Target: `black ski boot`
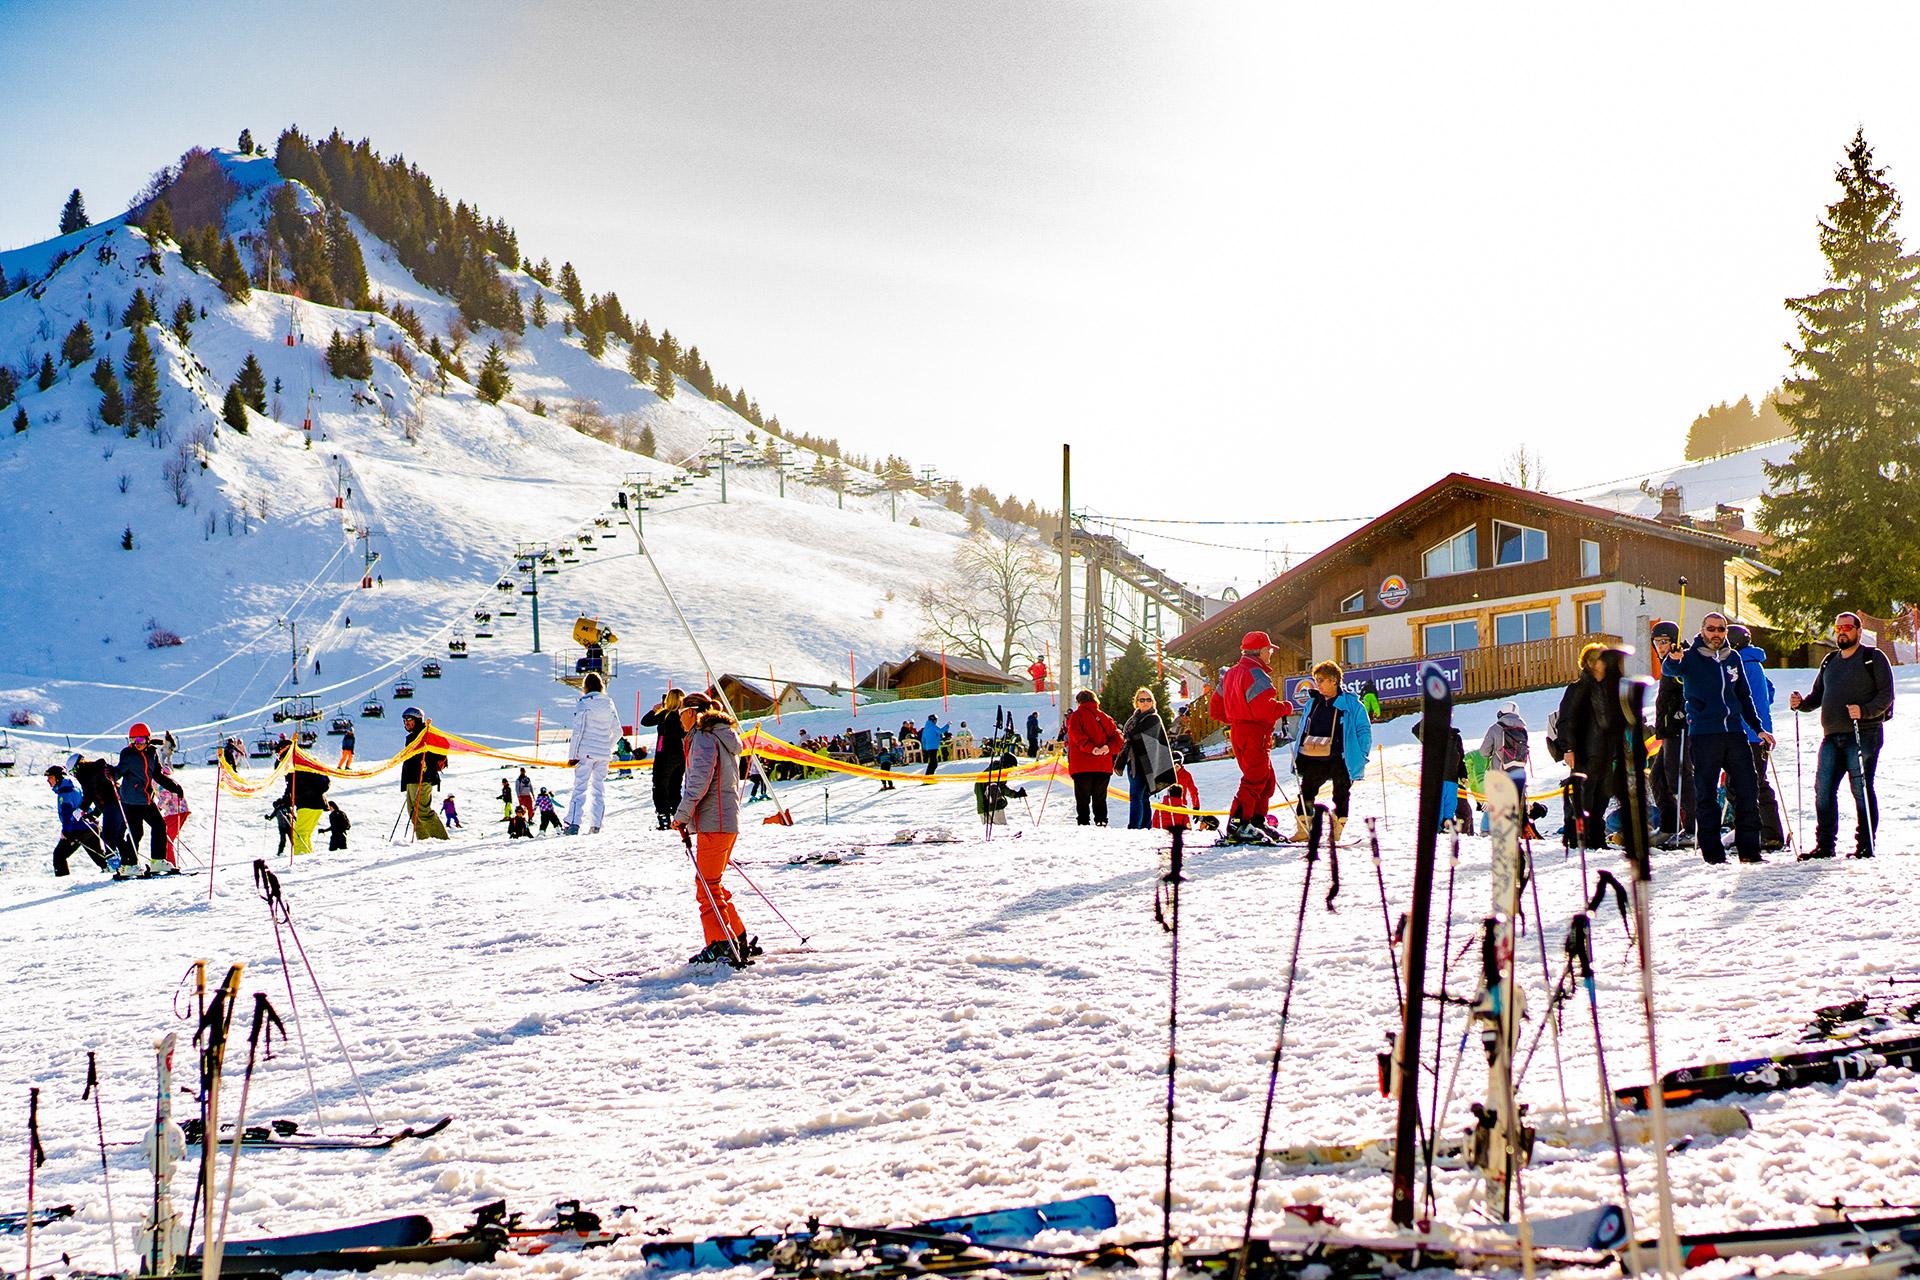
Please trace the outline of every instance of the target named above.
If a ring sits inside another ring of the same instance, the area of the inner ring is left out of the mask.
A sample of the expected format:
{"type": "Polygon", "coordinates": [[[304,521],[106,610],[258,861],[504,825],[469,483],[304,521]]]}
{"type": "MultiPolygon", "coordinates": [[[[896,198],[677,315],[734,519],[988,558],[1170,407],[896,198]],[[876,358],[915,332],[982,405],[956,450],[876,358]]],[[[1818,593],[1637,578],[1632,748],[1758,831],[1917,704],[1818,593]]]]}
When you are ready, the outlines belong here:
{"type": "Polygon", "coordinates": [[[732,940],[732,944],[737,954],[745,957],[749,960],[764,954],[764,950],[759,944],[756,936],[749,936],[744,930],[732,940]]]}
{"type": "Polygon", "coordinates": [[[730,959],[732,954],[729,943],[725,941],[716,941],[707,944],[701,951],[689,957],[688,964],[703,964],[716,963],[730,959]]]}

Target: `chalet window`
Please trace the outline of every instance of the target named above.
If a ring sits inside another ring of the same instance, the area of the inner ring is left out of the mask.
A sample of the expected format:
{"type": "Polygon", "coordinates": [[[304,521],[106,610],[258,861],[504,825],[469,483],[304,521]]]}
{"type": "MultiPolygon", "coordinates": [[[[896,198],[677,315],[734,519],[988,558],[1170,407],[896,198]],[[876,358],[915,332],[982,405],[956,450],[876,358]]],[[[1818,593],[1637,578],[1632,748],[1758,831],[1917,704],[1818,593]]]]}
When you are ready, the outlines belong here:
{"type": "Polygon", "coordinates": [[[1339,611],[1344,614],[1355,614],[1365,612],[1365,594],[1363,590],[1355,593],[1341,601],[1339,605],[1339,611]]]}
{"type": "Polygon", "coordinates": [[[1602,602],[1598,600],[1581,602],[1580,609],[1580,631],[1584,633],[1599,633],[1604,631],[1602,602]]]}
{"type": "Polygon", "coordinates": [[[1422,631],[1422,650],[1424,654],[1436,654],[1479,647],[1478,621],[1469,619],[1451,622],[1426,624],[1422,631]]]}
{"type": "Polygon", "coordinates": [[[1343,667],[1353,667],[1362,664],[1366,661],[1365,635],[1342,636],[1337,642],[1338,660],[1343,667]]]}
{"type": "Polygon", "coordinates": [[[1580,543],[1580,572],[1582,577],[1587,578],[1599,577],[1601,573],[1600,556],[1600,544],[1594,540],[1582,539],[1580,543]]]}
{"type": "Polygon", "coordinates": [[[1547,559],[1547,535],[1543,530],[1496,520],[1493,524],[1493,534],[1496,550],[1496,565],[1505,566],[1537,562],[1547,559]]]}
{"type": "Polygon", "coordinates": [[[1426,551],[1423,557],[1423,577],[1434,578],[1473,571],[1478,568],[1477,526],[1470,526],[1426,551]]]}
{"type": "Polygon", "coordinates": [[[1548,609],[1533,610],[1496,615],[1494,619],[1496,644],[1505,645],[1549,638],[1552,630],[1552,611],[1548,609]]]}

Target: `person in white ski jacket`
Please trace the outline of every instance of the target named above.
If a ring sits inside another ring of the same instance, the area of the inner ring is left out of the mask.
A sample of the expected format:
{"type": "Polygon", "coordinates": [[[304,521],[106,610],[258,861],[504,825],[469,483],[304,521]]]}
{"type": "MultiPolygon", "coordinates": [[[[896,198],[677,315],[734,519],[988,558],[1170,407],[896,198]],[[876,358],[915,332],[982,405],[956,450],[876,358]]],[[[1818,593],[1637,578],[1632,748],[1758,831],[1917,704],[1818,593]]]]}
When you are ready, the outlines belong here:
{"type": "Polygon", "coordinates": [[[583,696],[578,699],[574,713],[568,763],[576,770],[564,831],[568,835],[578,834],[583,810],[590,803],[589,834],[598,833],[604,820],[605,806],[604,790],[609,766],[621,728],[616,710],[604,693],[601,677],[590,671],[583,680],[583,696]]]}

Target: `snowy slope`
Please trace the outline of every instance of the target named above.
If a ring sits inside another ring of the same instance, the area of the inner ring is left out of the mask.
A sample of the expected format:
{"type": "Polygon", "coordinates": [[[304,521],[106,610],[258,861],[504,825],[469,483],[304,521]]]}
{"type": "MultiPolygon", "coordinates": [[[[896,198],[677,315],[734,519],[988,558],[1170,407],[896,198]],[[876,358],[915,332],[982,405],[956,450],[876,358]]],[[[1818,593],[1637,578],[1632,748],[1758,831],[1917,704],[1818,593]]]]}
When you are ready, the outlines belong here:
{"type": "Polygon", "coordinates": [[[1746,512],[1748,527],[1753,526],[1761,501],[1770,488],[1763,464],[1784,462],[1794,454],[1794,440],[1786,439],[1767,443],[1716,458],[1686,464],[1636,477],[1632,482],[1603,487],[1596,491],[1572,490],[1563,495],[1631,515],[1654,516],[1660,512],[1659,492],[1669,484],[1681,487],[1684,511],[1699,518],[1712,518],[1717,503],[1741,507],[1746,512]],[[1642,478],[1652,493],[1640,487],[1642,478]]]}
{"type": "MultiPolygon", "coordinates": [[[[153,296],[163,323],[183,298],[203,312],[186,347],[156,327],[149,334],[163,366],[165,444],[90,428],[98,397],[83,363],[46,392],[22,388],[30,431],[0,439],[0,484],[10,496],[0,527],[26,566],[0,616],[0,713],[29,712],[55,740],[113,732],[137,717],[209,741],[217,718],[250,737],[289,672],[287,618],[322,670],[305,669],[299,690],[349,714],[444,648],[474,609],[509,599],[492,591],[520,540],[558,542],[589,530],[600,543],[541,584],[543,654],[533,657],[527,608],[418,695],[437,720],[464,733],[526,738],[538,708],[550,715],[571,701],[549,667],[577,612],[601,616],[622,635],[617,701],[706,677],[629,532],[597,528],[623,475],[687,478],[675,467],[603,443],[511,403],[490,407],[456,379],[443,396],[425,379],[433,363],[387,318],[259,292],[237,307],[168,249],[159,276],[139,264],[149,248],[140,230],[105,224],[36,288],[0,300],[0,349],[34,365],[79,318],[89,321],[99,353],[122,359],[129,336],[118,317],[137,287],[153,296]],[[190,466],[188,503],[176,507],[161,472],[185,440],[214,427],[221,395],[251,351],[271,385],[269,412],[244,436],[219,427],[190,466]],[[333,380],[323,368],[327,339],[365,329],[378,353],[370,385],[333,380]],[[148,623],[181,634],[180,648],[147,649],[148,623]],[[358,590],[365,546],[377,552],[378,589],[358,590]],[[313,448],[300,427],[312,407],[313,448]]],[[[964,518],[908,493],[893,523],[885,496],[835,496],[790,478],[785,499],[765,466],[732,465],[723,506],[717,473],[649,506],[647,538],[714,668],[832,681],[905,649],[919,629],[918,592],[945,581],[964,518]]],[[[683,383],[671,403],[632,383],[615,342],[600,362],[560,332],[558,294],[548,294],[557,319],[512,351],[515,400],[586,401],[654,427],[662,458],[685,458],[729,426],[742,444],[751,425],[683,383]]],[[[373,289],[419,310],[430,331],[444,333],[456,308],[409,276],[385,246],[361,231],[373,289]]],[[[222,156],[243,191],[227,217],[230,232],[258,225],[277,177],[268,159],[222,156]]],[[[54,259],[46,245],[0,257],[11,274],[54,259]]],[[[387,752],[393,717],[365,725],[361,752],[387,752]]],[[[479,334],[464,356],[474,368],[490,334],[479,334]]]]}
{"type": "MultiPolygon", "coordinates": [[[[238,1231],[294,1230],[418,1210],[450,1228],[477,1202],[503,1195],[531,1213],[576,1196],[633,1232],[762,1229],[820,1215],[884,1221],[1102,1189],[1120,1200],[1123,1237],[1157,1230],[1168,944],[1152,913],[1164,842],[1149,835],[1073,829],[1061,787],[1014,801],[1012,828],[981,840],[966,788],[833,784],[834,826],[820,825],[820,783],[786,788],[802,826],[748,829],[738,861],[811,942],[799,945],[740,877],[732,882],[744,916],[774,954],[739,975],[680,963],[698,944],[687,865],[675,840],[648,827],[644,778],[615,783],[611,830],[601,837],[507,844],[488,801],[501,773],[477,766],[452,779],[469,827],[445,848],[385,842],[397,795],[389,778],[341,789],[356,822],[352,849],[294,867],[285,880],[293,914],[379,1119],[391,1125],[453,1113],[447,1132],[379,1155],[246,1154],[233,1209],[238,1231]],[[959,843],[853,849],[908,827],[956,832],[959,843]],[[588,988],[567,977],[576,965],[639,969],[640,977],[588,988]],[[789,856],[839,847],[860,855],[838,866],[789,865],[789,856]]],[[[104,1268],[108,1233],[90,1113],[76,1098],[88,1048],[101,1053],[108,1141],[130,1142],[151,1114],[151,1041],[171,1028],[174,983],[192,958],[248,962],[247,981],[287,1009],[272,930],[244,863],[273,851],[258,805],[226,804],[214,900],[204,877],[120,886],[45,878],[53,818],[41,782],[0,779],[0,805],[21,818],[0,827],[0,963],[21,993],[0,1043],[0,1095],[41,1085],[45,1199],[79,1203],[79,1217],[43,1232],[39,1249],[104,1268]]],[[[1882,774],[1887,812],[1878,862],[1709,868],[1691,854],[1661,855],[1655,879],[1662,1064],[1670,1066],[1790,1045],[1813,1009],[1911,971],[1920,769],[1897,721],[1882,774]]],[[[1176,1226],[1214,1239],[1238,1230],[1304,873],[1299,850],[1194,850],[1183,905],[1176,1226]]],[[[1682,1228],[1814,1219],[1818,1201],[1911,1203],[1920,1191],[1920,1078],[1895,1070],[1875,1079],[1746,1099],[1752,1133],[1695,1142],[1670,1161],[1682,1228]]],[[[1337,913],[1322,909],[1327,864],[1315,868],[1276,1113],[1274,1145],[1387,1133],[1392,1108],[1373,1091],[1373,1054],[1395,1017],[1379,904],[1364,852],[1347,853],[1337,913]]],[[[1613,1084],[1646,1080],[1645,1047],[1625,935],[1612,915],[1597,920],[1598,997],[1613,1084]]],[[[1389,1182],[1381,1171],[1268,1169],[1258,1223],[1277,1226],[1283,1205],[1313,1201],[1359,1227],[1385,1224],[1389,1182]]],[[[1618,1196],[1605,1151],[1543,1149],[1525,1187],[1534,1214],[1555,1214],[1618,1196]]],[[[1396,914],[1410,886],[1414,755],[1401,719],[1387,726],[1383,873],[1396,914]]],[[[1443,862],[1434,922],[1434,988],[1444,940],[1458,952],[1488,902],[1486,841],[1466,839],[1451,897],[1443,862]]],[[[296,986],[326,1117],[338,1128],[364,1124],[348,1074],[307,988],[296,986]]],[[[1547,957],[1556,970],[1583,869],[1551,843],[1536,850],[1547,957]]],[[[290,1041],[256,1079],[250,1114],[313,1120],[299,1055],[290,1041]]],[[[1581,1120],[1597,1116],[1593,1037],[1583,1006],[1567,1018],[1561,1046],[1567,1102],[1581,1120]]],[[[626,1276],[638,1270],[638,1233],[600,1255],[496,1264],[488,1275],[626,1276]]],[[[1562,1106],[1552,1047],[1544,1043],[1521,1088],[1537,1115],[1562,1106]]],[[[1442,1220],[1477,1220],[1475,1180],[1446,1169],[1435,1175],[1442,1220]]],[[[135,1148],[115,1146],[110,1161],[123,1231],[144,1187],[135,1148]]],[[[1462,1129],[1485,1084],[1477,1046],[1467,1045],[1447,1127],[1462,1129]]],[[[1628,1157],[1637,1220],[1653,1222],[1652,1159],[1643,1148],[1628,1157]]],[[[210,845],[208,771],[188,770],[196,854],[210,845]]],[[[1519,972],[1536,1012],[1547,997],[1532,933],[1519,972]]],[[[1380,779],[1373,770],[1355,790],[1356,817],[1382,816],[1380,779]]],[[[1231,791],[1230,765],[1198,768],[1210,806],[1231,791]]],[[[23,1198],[19,1165],[0,1173],[0,1199],[23,1198]]],[[[1471,965],[1454,964],[1446,989],[1471,995],[1471,965]]],[[[1450,1007],[1442,1035],[1451,1065],[1462,1019],[1450,1007]]],[[[1780,763],[1790,806],[1795,769],[1790,729],[1780,763]]],[[[1521,710],[1537,728],[1552,695],[1529,695],[1521,710]]],[[[1476,740],[1485,708],[1466,708],[1459,727],[1476,740]]],[[[15,1266],[19,1237],[0,1237],[0,1265],[15,1266]]],[[[1902,668],[1899,696],[1920,697],[1920,677],[1902,668]]],[[[1784,672],[1780,698],[1809,679],[1784,672]]]]}

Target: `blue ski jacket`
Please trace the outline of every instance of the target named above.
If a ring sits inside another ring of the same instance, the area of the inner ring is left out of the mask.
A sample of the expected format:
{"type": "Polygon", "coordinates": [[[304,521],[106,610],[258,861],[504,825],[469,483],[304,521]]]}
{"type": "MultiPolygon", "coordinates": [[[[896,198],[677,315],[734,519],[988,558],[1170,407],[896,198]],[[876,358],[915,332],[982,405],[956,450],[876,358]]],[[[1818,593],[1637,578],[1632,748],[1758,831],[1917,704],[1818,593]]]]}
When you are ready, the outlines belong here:
{"type": "Polygon", "coordinates": [[[89,828],[84,815],[86,801],[78,784],[70,776],[62,779],[55,793],[63,835],[73,835],[89,828]]]}
{"type": "Polygon", "coordinates": [[[920,732],[920,740],[923,751],[928,753],[937,752],[944,742],[945,735],[935,716],[931,715],[920,732]]]}
{"type": "MultiPolygon", "coordinates": [[[[1350,781],[1356,783],[1363,779],[1372,748],[1371,722],[1366,709],[1358,696],[1343,687],[1332,700],[1332,707],[1339,719],[1343,763],[1350,781]]],[[[1299,709],[1303,725],[1309,722],[1311,702],[1322,698],[1317,690],[1310,690],[1306,705],[1299,709]]],[[[1294,772],[1298,774],[1301,748],[1306,734],[1303,729],[1294,743],[1294,772]]]]}
{"type": "Polygon", "coordinates": [[[1715,657],[1700,634],[1690,644],[1665,659],[1662,673],[1678,678],[1682,683],[1688,735],[1744,733],[1764,728],[1750,690],[1743,659],[1729,648],[1721,650],[1723,657],[1715,657]]]}
{"type": "MultiPolygon", "coordinates": [[[[1765,651],[1758,646],[1750,645],[1738,651],[1748,683],[1748,689],[1760,721],[1759,728],[1771,733],[1774,729],[1771,708],[1776,696],[1775,688],[1764,669],[1765,651]]],[[[1755,728],[1747,726],[1746,735],[1750,743],[1757,743],[1759,739],[1755,728]]]]}

